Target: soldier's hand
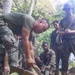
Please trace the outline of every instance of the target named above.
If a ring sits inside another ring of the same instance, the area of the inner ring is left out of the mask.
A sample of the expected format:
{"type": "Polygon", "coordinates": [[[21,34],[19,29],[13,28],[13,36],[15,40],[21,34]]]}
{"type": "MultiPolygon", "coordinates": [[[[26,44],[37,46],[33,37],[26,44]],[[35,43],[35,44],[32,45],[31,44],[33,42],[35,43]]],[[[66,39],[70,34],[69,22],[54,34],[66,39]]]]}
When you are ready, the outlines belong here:
{"type": "Polygon", "coordinates": [[[9,67],[5,67],[4,70],[5,75],[9,75],[10,71],[10,67],[8,66],[9,67]]]}
{"type": "Polygon", "coordinates": [[[29,66],[33,67],[33,66],[35,62],[32,58],[28,58],[27,61],[27,62],[29,65],[29,66]]]}
{"type": "Polygon", "coordinates": [[[40,68],[36,65],[34,63],[33,67],[35,68],[40,72],[41,72],[40,68]]]}
{"type": "Polygon", "coordinates": [[[73,32],[69,29],[66,29],[65,32],[66,33],[70,33],[73,32]]]}

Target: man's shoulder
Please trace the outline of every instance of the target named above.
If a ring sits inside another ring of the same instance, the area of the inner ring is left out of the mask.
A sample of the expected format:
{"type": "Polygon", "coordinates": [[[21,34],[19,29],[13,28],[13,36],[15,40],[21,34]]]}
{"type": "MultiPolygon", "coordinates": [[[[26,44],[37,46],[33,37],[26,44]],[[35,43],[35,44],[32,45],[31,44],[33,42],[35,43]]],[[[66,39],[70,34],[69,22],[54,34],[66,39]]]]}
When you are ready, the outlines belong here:
{"type": "Polygon", "coordinates": [[[64,22],[65,24],[66,19],[68,18],[66,17],[64,17],[64,18],[60,20],[60,25],[59,23],[60,27],[64,22]]]}
{"type": "Polygon", "coordinates": [[[49,53],[54,54],[55,54],[54,50],[50,49],[49,48],[49,53]]]}
{"type": "Polygon", "coordinates": [[[67,19],[67,17],[65,17],[62,19],[61,19],[60,23],[61,22],[67,19]]]}

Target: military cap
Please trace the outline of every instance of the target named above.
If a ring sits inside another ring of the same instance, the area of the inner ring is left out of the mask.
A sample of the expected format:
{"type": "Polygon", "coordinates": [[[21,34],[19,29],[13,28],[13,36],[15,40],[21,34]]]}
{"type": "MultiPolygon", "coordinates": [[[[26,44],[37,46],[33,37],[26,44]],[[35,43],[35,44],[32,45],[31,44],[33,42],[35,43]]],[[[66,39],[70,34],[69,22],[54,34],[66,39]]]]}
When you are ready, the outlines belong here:
{"type": "Polygon", "coordinates": [[[68,9],[72,9],[73,7],[71,3],[66,3],[64,6],[63,10],[68,9]]]}

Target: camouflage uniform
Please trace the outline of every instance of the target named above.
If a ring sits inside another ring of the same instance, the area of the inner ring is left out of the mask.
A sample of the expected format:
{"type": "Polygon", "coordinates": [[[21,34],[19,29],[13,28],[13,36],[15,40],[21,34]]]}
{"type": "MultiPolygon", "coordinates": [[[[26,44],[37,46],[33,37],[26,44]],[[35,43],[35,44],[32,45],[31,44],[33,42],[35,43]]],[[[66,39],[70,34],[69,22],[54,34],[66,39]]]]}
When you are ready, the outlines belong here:
{"type": "Polygon", "coordinates": [[[49,71],[49,75],[54,75],[55,74],[56,64],[55,58],[56,60],[55,52],[53,50],[49,49],[48,53],[46,55],[45,52],[42,52],[40,55],[40,59],[42,60],[43,64],[42,68],[43,70],[43,66],[49,66],[50,67],[49,71]]]}
{"type": "MultiPolygon", "coordinates": [[[[9,63],[10,65],[15,66],[17,65],[18,58],[17,57],[16,58],[13,56],[18,55],[17,51],[15,47],[13,47],[16,50],[16,52],[15,51],[13,52],[14,53],[13,55],[10,55],[10,51],[9,48],[12,49],[11,51],[14,50],[11,48],[11,45],[7,43],[6,39],[9,39],[9,42],[13,44],[13,46],[14,46],[15,43],[16,43],[16,40],[11,39],[14,38],[12,32],[7,26],[0,26],[0,58],[1,58],[0,61],[1,62],[0,64],[1,64],[1,67],[0,67],[2,70],[1,71],[3,71],[4,70],[4,56],[5,56],[5,50],[9,50],[8,53],[9,54],[9,60],[10,62],[9,63]],[[11,34],[11,35],[10,34],[11,34]],[[4,39],[5,39],[5,40],[4,39]],[[15,53],[16,53],[16,54],[15,53]],[[2,60],[1,59],[2,59],[2,60]]],[[[17,45],[15,45],[17,47],[17,45]]]]}
{"type": "MultiPolygon", "coordinates": [[[[50,44],[50,48],[54,50],[56,54],[56,74],[54,75],[59,75],[59,62],[61,58],[62,63],[62,67],[61,71],[65,71],[66,72],[68,68],[68,63],[70,52],[67,48],[65,51],[64,47],[64,42],[62,40],[62,36],[60,40],[60,38],[57,38],[61,41],[57,42],[56,39],[58,35],[56,32],[58,31],[56,30],[54,30],[51,34],[50,38],[51,38],[50,44]]],[[[67,46],[67,44],[65,44],[66,48],[67,46]]]]}
{"type": "MultiPolygon", "coordinates": [[[[63,35],[63,41],[64,51],[66,51],[67,53],[67,59],[70,57],[68,55],[71,53],[69,52],[73,52],[75,56],[75,33],[67,33],[63,35]]],[[[60,21],[60,26],[64,31],[66,29],[75,30],[75,15],[71,14],[73,15],[69,16],[71,15],[67,16],[60,21]]],[[[64,9],[66,12],[67,10],[71,11],[73,7],[72,6],[71,4],[66,4],[64,5],[64,9]]],[[[65,74],[68,69],[68,60],[64,60],[66,61],[65,65],[66,64],[65,68],[64,68],[62,73],[64,73],[61,75],[67,75],[65,74]]],[[[67,12],[67,13],[68,13],[69,12],[67,12]]],[[[64,52],[64,53],[65,53],[66,52],[64,52]]],[[[66,57],[65,56],[65,58],[66,58],[66,57]]]]}

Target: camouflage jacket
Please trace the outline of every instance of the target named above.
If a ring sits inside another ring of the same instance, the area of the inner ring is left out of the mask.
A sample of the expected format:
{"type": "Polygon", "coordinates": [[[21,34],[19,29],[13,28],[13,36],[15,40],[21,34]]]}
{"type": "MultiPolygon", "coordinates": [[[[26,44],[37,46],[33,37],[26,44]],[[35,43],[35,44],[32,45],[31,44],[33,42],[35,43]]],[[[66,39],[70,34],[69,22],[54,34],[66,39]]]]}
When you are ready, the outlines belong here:
{"type": "Polygon", "coordinates": [[[56,66],[55,68],[56,63],[56,59],[55,52],[53,50],[49,49],[49,50],[46,55],[45,51],[44,53],[43,51],[40,55],[40,59],[43,61],[43,65],[47,66],[51,67],[49,68],[55,70],[56,66]]]}

